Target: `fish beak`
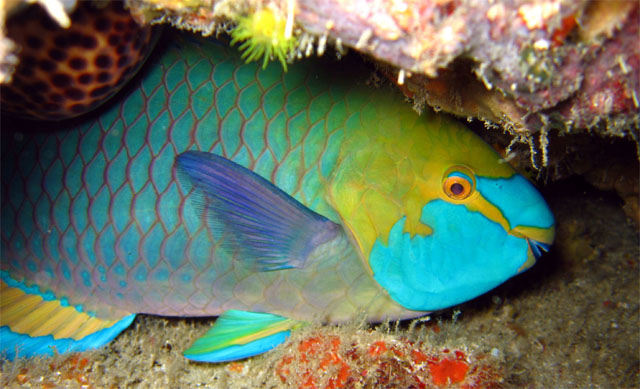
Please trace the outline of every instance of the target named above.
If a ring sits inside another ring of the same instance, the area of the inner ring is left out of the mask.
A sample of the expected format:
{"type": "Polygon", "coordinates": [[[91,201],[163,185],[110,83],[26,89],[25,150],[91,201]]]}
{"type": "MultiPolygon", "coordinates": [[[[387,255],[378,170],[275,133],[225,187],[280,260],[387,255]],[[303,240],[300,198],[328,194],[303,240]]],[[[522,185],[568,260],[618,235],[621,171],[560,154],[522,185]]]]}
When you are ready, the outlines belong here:
{"type": "Polygon", "coordinates": [[[535,264],[536,260],[542,256],[543,252],[548,252],[553,241],[555,233],[555,226],[551,226],[550,228],[540,228],[524,226],[517,226],[509,232],[512,235],[525,239],[528,244],[528,250],[527,259],[518,270],[519,273],[529,268],[535,264]]]}
{"type": "Polygon", "coordinates": [[[542,252],[548,252],[551,245],[528,238],[527,237],[527,242],[529,246],[529,250],[531,251],[534,256],[536,260],[542,256],[542,252]]]}

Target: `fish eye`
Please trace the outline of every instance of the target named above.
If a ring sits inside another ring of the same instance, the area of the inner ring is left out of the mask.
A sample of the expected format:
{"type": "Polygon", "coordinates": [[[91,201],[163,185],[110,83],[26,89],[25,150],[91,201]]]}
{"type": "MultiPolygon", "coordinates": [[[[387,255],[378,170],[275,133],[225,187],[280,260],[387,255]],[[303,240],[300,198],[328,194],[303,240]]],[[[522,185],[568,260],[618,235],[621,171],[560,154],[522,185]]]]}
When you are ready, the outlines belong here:
{"type": "Polygon", "coordinates": [[[449,170],[445,175],[443,181],[443,190],[448,197],[454,200],[463,200],[469,197],[473,193],[475,185],[474,175],[468,168],[460,166],[461,167],[455,167],[449,170]]]}

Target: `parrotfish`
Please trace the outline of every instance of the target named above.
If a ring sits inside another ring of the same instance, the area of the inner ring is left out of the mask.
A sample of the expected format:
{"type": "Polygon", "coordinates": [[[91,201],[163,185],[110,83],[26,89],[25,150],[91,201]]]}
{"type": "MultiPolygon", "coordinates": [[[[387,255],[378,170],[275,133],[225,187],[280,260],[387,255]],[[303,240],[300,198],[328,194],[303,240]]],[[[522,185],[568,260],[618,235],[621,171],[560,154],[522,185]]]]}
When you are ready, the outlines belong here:
{"type": "Polygon", "coordinates": [[[67,123],[60,131],[2,131],[1,345],[7,358],[83,350],[107,344],[130,324],[137,313],[173,316],[219,316],[211,330],[183,353],[188,359],[217,362],[253,356],[278,346],[296,328],[310,322],[337,323],[363,317],[372,322],[413,318],[467,301],[490,290],[531,266],[553,241],[555,219],[538,191],[474,133],[446,116],[424,113],[420,117],[394,90],[366,86],[367,69],[326,60],[304,60],[285,71],[278,65],[245,64],[234,50],[219,43],[182,35],[172,38],[149,60],[148,67],[121,94],[94,114],[67,123]]]}

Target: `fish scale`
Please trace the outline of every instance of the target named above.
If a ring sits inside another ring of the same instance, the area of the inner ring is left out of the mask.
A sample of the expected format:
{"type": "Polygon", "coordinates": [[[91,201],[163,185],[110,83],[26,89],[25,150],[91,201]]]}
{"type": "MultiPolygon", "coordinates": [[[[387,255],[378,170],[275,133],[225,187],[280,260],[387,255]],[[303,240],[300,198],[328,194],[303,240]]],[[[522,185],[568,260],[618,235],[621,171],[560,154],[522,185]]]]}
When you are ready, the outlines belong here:
{"type": "MultiPolygon", "coordinates": [[[[293,317],[309,317],[318,306],[345,305],[338,317],[347,317],[352,304],[342,291],[322,304],[291,286],[306,283],[305,291],[321,289],[343,291],[346,287],[324,286],[298,275],[281,279],[271,274],[252,274],[237,268],[232,259],[212,261],[213,256],[226,257],[218,248],[223,237],[214,237],[191,204],[190,194],[181,186],[173,166],[177,155],[189,149],[217,153],[264,176],[303,204],[337,222],[341,221],[327,201],[326,185],[322,185],[332,173],[351,116],[369,100],[360,95],[346,103],[347,89],[338,82],[330,85],[319,81],[327,77],[318,67],[294,67],[286,76],[274,65],[263,71],[253,64],[243,64],[234,51],[212,43],[196,43],[180,38],[151,60],[153,64],[121,101],[109,105],[98,117],[81,120],[69,130],[42,134],[19,133],[3,144],[3,193],[11,200],[3,204],[2,237],[3,267],[13,277],[44,286],[97,317],[118,317],[124,312],[147,312],[156,314],[193,316],[214,315],[230,308],[286,313],[293,317]],[[276,298],[284,292],[301,296],[288,301],[276,298]]],[[[379,293],[381,305],[392,305],[377,286],[356,267],[359,260],[353,253],[354,261],[320,266],[316,275],[345,274],[339,267],[349,266],[350,279],[339,281],[362,290],[367,297],[379,293]]]]}

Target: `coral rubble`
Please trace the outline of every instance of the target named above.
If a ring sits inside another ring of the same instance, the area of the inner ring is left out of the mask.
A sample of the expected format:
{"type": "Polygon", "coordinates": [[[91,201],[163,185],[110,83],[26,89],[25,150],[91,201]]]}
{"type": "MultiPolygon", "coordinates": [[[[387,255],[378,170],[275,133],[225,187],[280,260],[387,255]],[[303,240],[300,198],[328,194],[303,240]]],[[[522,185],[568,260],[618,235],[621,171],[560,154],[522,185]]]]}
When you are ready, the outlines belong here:
{"type": "Polygon", "coordinates": [[[603,1],[579,2],[560,0],[506,0],[500,1],[428,0],[330,1],[304,0],[269,1],[247,0],[238,1],[190,0],[168,2],[164,0],[128,0],[135,14],[147,20],[168,21],[175,25],[209,34],[221,26],[225,29],[245,15],[267,6],[277,9],[295,21],[297,35],[301,36],[300,53],[323,52],[327,41],[341,47],[351,47],[389,65],[401,84],[406,81],[418,101],[463,116],[479,117],[500,124],[514,134],[533,134],[554,129],[565,133],[587,129],[603,134],[621,136],[638,131],[640,47],[636,44],[639,14],[637,3],[625,1],[603,1]]]}

